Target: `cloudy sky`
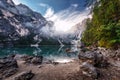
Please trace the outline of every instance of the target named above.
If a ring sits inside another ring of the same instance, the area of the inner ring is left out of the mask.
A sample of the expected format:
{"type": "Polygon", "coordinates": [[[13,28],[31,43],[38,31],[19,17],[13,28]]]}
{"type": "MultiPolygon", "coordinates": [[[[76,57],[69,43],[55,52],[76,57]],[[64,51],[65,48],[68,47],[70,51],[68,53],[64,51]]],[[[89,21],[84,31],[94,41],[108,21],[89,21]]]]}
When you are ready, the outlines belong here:
{"type": "Polygon", "coordinates": [[[31,9],[40,13],[48,20],[50,20],[54,22],[56,27],[55,29],[58,31],[67,31],[71,29],[72,27],[72,26],[76,25],[76,24],[81,22],[85,19],[88,18],[89,14],[88,16],[90,10],[84,6],[85,2],[84,1],[86,0],[13,0],[16,4],[20,4],[21,3],[26,5],[30,7],[31,9]]]}
{"type": "Polygon", "coordinates": [[[76,10],[82,10],[84,5],[84,1],[86,0],[12,0],[17,4],[22,3],[27,5],[34,10],[39,12],[44,15],[45,14],[48,7],[49,7],[53,8],[55,12],[58,12],[65,9],[70,7],[72,5],[77,7],[76,10]]]}

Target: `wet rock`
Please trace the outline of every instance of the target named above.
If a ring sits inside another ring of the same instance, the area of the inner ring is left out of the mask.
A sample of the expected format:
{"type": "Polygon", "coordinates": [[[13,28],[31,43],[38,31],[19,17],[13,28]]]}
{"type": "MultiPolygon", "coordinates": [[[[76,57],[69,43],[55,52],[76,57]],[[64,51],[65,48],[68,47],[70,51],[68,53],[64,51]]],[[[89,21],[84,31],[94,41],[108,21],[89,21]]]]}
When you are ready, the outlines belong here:
{"type": "Polygon", "coordinates": [[[16,73],[18,68],[17,61],[13,58],[11,57],[13,56],[8,56],[10,57],[5,57],[0,59],[0,77],[5,78],[10,76],[16,73]]]}
{"type": "Polygon", "coordinates": [[[93,78],[96,79],[98,78],[99,73],[95,67],[89,63],[87,62],[85,62],[80,65],[80,69],[81,69],[83,74],[85,75],[93,78]]]}
{"type": "Polygon", "coordinates": [[[29,56],[27,55],[22,57],[23,61],[25,61],[25,63],[34,64],[41,64],[43,60],[43,56],[29,56]]]}
{"type": "Polygon", "coordinates": [[[31,80],[33,78],[34,74],[34,73],[31,72],[33,71],[25,71],[27,72],[23,72],[17,75],[14,79],[15,80],[31,80]]]}

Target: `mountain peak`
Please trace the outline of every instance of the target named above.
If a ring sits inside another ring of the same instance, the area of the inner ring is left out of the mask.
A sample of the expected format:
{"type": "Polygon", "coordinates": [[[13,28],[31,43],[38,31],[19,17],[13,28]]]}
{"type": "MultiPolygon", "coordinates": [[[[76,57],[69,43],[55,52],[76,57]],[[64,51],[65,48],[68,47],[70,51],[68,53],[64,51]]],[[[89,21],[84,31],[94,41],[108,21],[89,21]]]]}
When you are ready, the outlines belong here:
{"type": "Polygon", "coordinates": [[[11,0],[0,0],[0,5],[4,6],[2,5],[6,6],[9,5],[10,6],[14,6],[15,5],[13,1],[11,0]]]}
{"type": "Polygon", "coordinates": [[[29,9],[31,10],[29,7],[21,3],[17,5],[17,6],[29,9]]]}
{"type": "Polygon", "coordinates": [[[33,12],[29,7],[23,4],[18,4],[20,5],[16,5],[16,7],[19,11],[20,14],[25,15],[31,15],[33,12]]]}
{"type": "Polygon", "coordinates": [[[9,3],[10,5],[14,5],[14,4],[12,0],[6,0],[8,4],[9,3]]]}

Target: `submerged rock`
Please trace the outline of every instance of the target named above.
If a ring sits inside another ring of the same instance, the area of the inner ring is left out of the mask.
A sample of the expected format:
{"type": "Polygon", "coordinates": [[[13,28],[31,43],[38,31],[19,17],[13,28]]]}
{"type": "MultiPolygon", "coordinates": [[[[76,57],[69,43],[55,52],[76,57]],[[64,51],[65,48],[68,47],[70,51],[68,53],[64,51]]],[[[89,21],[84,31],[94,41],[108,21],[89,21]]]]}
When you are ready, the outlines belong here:
{"type": "Polygon", "coordinates": [[[23,72],[17,75],[14,79],[15,80],[31,80],[33,78],[34,74],[34,73],[31,72],[33,71],[25,71],[27,72],[23,72]]]}
{"type": "Polygon", "coordinates": [[[81,64],[80,67],[82,71],[83,74],[90,77],[95,78],[95,79],[99,77],[98,76],[99,72],[97,70],[94,66],[87,62],[85,62],[81,64]]]}

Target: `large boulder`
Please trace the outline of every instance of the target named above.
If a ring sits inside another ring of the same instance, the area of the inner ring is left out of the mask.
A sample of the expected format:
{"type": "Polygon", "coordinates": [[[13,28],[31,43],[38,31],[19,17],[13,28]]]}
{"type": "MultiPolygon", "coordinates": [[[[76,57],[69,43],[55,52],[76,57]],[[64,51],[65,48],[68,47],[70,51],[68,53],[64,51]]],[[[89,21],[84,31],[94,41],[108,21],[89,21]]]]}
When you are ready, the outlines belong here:
{"type": "Polygon", "coordinates": [[[98,78],[99,73],[95,67],[89,63],[87,62],[85,62],[81,64],[80,67],[81,70],[84,75],[91,77],[95,79],[98,78]]]}
{"type": "Polygon", "coordinates": [[[34,74],[34,73],[31,72],[33,71],[26,71],[24,72],[23,72],[17,75],[14,79],[15,80],[31,80],[33,78],[34,74]]]}
{"type": "Polygon", "coordinates": [[[8,56],[10,57],[5,57],[0,59],[0,77],[5,78],[10,76],[16,73],[18,69],[18,66],[17,61],[12,57],[14,56],[8,56]]]}
{"type": "Polygon", "coordinates": [[[98,78],[100,74],[99,68],[104,68],[108,67],[109,64],[106,57],[98,50],[96,49],[92,50],[91,51],[89,50],[86,51],[86,50],[81,51],[81,53],[79,53],[78,58],[79,58],[81,63],[80,68],[81,72],[85,75],[90,77],[94,79],[98,78]]]}
{"type": "Polygon", "coordinates": [[[79,53],[79,55],[78,56],[81,62],[87,62],[95,66],[100,67],[107,66],[108,64],[107,65],[107,60],[105,58],[102,54],[101,52],[93,51],[88,51],[84,52],[79,53]]]}

